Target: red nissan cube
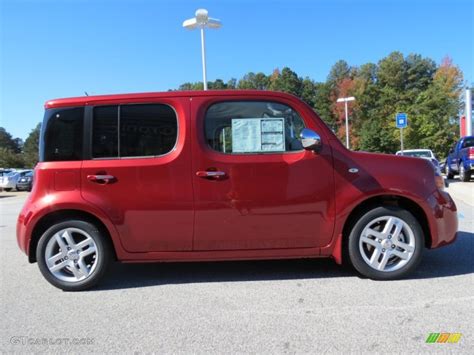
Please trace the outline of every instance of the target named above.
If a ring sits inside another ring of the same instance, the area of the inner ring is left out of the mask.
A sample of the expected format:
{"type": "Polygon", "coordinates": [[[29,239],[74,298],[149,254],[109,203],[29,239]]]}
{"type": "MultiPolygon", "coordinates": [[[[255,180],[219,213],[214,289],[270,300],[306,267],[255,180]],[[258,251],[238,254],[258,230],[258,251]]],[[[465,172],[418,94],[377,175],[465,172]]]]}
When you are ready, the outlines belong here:
{"type": "Polygon", "coordinates": [[[414,270],[420,262],[424,248],[436,248],[453,242],[456,238],[457,220],[456,206],[429,161],[408,157],[348,151],[308,105],[291,95],[264,91],[194,91],[82,97],[47,101],[40,142],[40,161],[35,170],[35,185],[18,218],[17,229],[18,244],[51,284],[64,290],[84,290],[96,284],[114,259],[123,262],[150,262],[331,257],[338,263],[348,262],[362,275],[371,279],[388,280],[404,277],[414,270]]]}

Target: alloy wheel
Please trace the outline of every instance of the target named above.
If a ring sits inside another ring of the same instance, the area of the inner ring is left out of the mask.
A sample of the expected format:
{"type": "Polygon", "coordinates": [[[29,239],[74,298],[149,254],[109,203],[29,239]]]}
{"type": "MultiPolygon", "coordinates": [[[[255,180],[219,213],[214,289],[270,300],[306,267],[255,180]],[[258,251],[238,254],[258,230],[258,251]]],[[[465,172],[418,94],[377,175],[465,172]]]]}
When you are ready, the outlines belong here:
{"type": "Polygon", "coordinates": [[[371,220],[363,229],[359,239],[359,250],[365,263],[375,270],[385,272],[390,272],[398,270],[404,266],[410,261],[414,254],[416,245],[414,233],[412,229],[403,219],[393,216],[383,216],[371,220]]]}
{"type": "Polygon", "coordinates": [[[94,271],[98,261],[98,255],[96,242],[88,233],[81,229],[69,227],[61,230],[55,233],[49,240],[45,248],[44,257],[49,270],[57,279],[68,282],[76,282],[81,281],[89,277],[94,271]]]}

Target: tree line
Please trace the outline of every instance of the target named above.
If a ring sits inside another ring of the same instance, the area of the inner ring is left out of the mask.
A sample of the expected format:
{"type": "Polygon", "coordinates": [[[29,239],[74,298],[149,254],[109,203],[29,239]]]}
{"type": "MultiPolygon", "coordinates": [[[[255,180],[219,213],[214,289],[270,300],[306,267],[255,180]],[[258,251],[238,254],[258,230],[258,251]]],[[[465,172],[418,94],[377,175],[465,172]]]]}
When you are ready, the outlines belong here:
{"type": "MultiPolygon", "coordinates": [[[[425,148],[432,149],[438,157],[444,157],[458,136],[458,117],[462,104],[463,76],[461,70],[447,57],[438,66],[434,60],[415,54],[405,56],[399,52],[393,52],[376,63],[367,63],[360,66],[350,66],[345,60],[340,60],[333,65],[325,82],[317,82],[308,77],[301,77],[289,68],[276,69],[270,74],[249,72],[239,80],[233,79],[226,82],[220,79],[208,83],[208,89],[248,89],[282,91],[296,95],[308,103],[319,115],[341,140],[345,142],[345,119],[344,104],[335,103],[338,97],[353,96],[357,99],[349,104],[349,125],[351,149],[385,153],[393,153],[400,148],[400,132],[395,126],[395,116],[398,111],[408,113],[409,125],[404,131],[404,149],[425,148]]],[[[182,84],[178,90],[202,90],[203,86],[202,82],[182,84]]]]}
{"type": "Polygon", "coordinates": [[[25,141],[19,138],[13,138],[11,134],[2,127],[0,127],[0,168],[33,168],[38,161],[39,141],[41,123],[38,124],[31,132],[25,141]]]}
{"type": "MultiPolygon", "coordinates": [[[[248,89],[280,91],[290,93],[299,97],[310,105],[343,142],[345,138],[345,120],[344,105],[336,103],[337,98],[351,96],[357,99],[349,104],[350,149],[374,152],[393,153],[400,148],[399,131],[395,126],[395,116],[398,111],[408,113],[409,125],[404,131],[404,149],[417,148],[425,148],[432,149],[438,157],[444,157],[452,144],[456,141],[458,134],[458,117],[462,104],[463,76],[461,70],[453,64],[450,58],[445,58],[438,66],[434,60],[415,54],[405,56],[399,52],[393,52],[376,63],[367,63],[360,66],[352,66],[343,60],[337,61],[332,67],[325,82],[318,82],[308,77],[302,77],[288,67],[273,70],[271,74],[249,72],[240,79],[230,79],[225,83],[221,78],[208,83],[208,88],[217,90],[248,89]]],[[[39,123],[25,141],[11,136],[5,129],[0,127],[0,167],[33,167],[38,160],[38,149],[40,126],[39,123]]],[[[203,82],[188,83],[179,86],[179,90],[203,90],[203,82]]]]}

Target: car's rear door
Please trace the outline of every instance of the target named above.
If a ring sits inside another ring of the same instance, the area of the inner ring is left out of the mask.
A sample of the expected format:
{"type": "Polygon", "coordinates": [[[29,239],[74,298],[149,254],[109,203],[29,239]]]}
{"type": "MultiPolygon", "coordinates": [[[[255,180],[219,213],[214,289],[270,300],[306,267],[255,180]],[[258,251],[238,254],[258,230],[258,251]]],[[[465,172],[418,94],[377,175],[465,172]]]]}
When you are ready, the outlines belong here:
{"type": "Polygon", "coordinates": [[[86,127],[90,134],[90,159],[83,162],[81,174],[81,186],[83,198],[102,209],[106,213],[117,228],[124,248],[131,252],[170,251],[184,251],[192,249],[193,214],[193,198],[190,172],[191,164],[191,148],[189,139],[189,99],[172,98],[152,99],[148,102],[131,102],[103,104],[88,108],[86,118],[86,127]]]}
{"type": "Polygon", "coordinates": [[[193,97],[192,110],[196,122],[193,126],[193,155],[192,164],[195,208],[194,250],[229,250],[307,248],[327,245],[333,234],[334,188],[331,149],[327,143],[318,154],[303,150],[298,136],[304,126],[321,132],[316,122],[311,119],[303,104],[299,105],[296,100],[292,101],[263,96],[256,98],[226,96],[227,97],[193,97]]]}

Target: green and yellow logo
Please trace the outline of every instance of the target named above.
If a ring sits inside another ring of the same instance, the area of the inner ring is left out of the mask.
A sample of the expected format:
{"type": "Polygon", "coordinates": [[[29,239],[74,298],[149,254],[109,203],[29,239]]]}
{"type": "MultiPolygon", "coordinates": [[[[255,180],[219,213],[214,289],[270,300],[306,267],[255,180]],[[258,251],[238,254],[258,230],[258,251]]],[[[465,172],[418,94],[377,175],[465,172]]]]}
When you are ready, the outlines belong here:
{"type": "Polygon", "coordinates": [[[426,339],[426,343],[458,343],[462,335],[461,333],[430,333],[426,339]]]}

